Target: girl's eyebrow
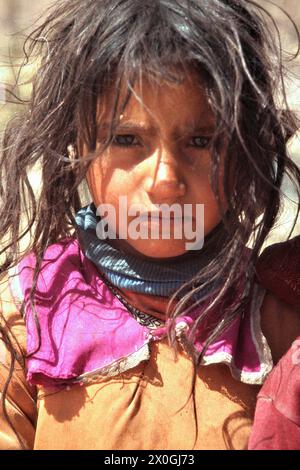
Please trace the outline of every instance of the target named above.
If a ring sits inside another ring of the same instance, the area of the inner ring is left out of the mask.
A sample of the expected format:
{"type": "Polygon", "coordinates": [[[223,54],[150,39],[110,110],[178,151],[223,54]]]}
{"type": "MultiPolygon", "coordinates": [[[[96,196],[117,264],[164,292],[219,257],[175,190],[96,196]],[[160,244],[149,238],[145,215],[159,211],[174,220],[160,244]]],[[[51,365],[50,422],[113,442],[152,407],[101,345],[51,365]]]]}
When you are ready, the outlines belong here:
{"type": "MultiPolygon", "coordinates": [[[[210,121],[212,120],[208,118],[208,122],[204,123],[193,121],[188,122],[183,125],[180,130],[179,126],[172,131],[173,135],[178,137],[185,133],[198,132],[206,134],[213,134],[215,130],[215,124],[210,121]]],[[[131,120],[122,122],[116,121],[113,125],[115,126],[115,131],[123,131],[138,132],[153,135],[159,132],[159,127],[136,121],[129,121],[131,120]]],[[[104,122],[98,125],[98,130],[101,131],[109,130],[113,124],[111,122],[104,122]]]]}
{"type": "Polygon", "coordinates": [[[101,123],[98,127],[99,130],[109,130],[112,125],[115,129],[115,131],[124,131],[141,132],[145,133],[154,134],[158,132],[158,127],[135,121],[126,121],[122,122],[118,121],[116,121],[112,123],[110,122],[105,122],[101,123]]]}

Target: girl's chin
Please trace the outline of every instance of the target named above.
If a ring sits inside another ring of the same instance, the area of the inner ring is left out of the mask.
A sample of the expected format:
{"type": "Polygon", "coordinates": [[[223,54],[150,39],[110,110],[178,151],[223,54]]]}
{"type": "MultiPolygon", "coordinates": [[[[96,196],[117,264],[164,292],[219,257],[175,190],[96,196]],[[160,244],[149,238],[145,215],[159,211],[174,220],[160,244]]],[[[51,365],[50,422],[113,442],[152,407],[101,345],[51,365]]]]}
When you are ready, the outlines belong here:
{"type": "Polygon", "coordinates": [[[186,249],[184,243],[173,242],[169,240],[159,240],[155,241],[149,240],[139,241],[131,241],[130,244],[131,247],[137,255],[149,259],[164,259],[177,257],[182,255],[186,253],[186,249]]]}
{"type": "Polygon", "coordinates": [[[114,239],[109,241],[111,244],[125,253],[134,255],[145,259],[152,260],[159,260],[176,258],[185,254],[189,254],[194,251],[188,251],[185,244],[189,245],[190,242],[183,240],[153,240],[149,239],[145,240],[134,240],[114,239]]]}

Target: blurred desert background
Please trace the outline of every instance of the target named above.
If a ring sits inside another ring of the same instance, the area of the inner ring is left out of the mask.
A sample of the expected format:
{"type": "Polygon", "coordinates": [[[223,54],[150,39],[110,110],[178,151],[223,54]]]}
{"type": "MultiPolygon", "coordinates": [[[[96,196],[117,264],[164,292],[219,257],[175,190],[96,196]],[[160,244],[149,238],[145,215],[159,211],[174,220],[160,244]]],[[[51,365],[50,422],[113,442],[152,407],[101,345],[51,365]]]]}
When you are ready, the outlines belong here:
{"type": "MultiPolygon", "coordinates": [[[[35,21],[39,22],[39,18],[43,11],[56,2],[47,0],[40,0],[36,2],[29,0],[0,0],[0,84],[4,84],[6,88],[12,90],[23,99],[29,99],[31,91],[30,85],[21,85],[34,73],[36,65],[32,64],[23,67],[18,80],[19,84],[13,89],[14,84],[16,81],[18,64],[21,64],[23,56],[22,47],[25,38],[35,21]]],[[[262,5],[272,13],[278,23],[285,51],[293,53],[297,50],[297,37],[291,23],[278,7],[284,8],[293,19],[300,30],[300,0],[273,0],[273,4],[263,0],[256,2],[262,5]]],[[[285,239],[290,228],[297,205],[296,196],[289,181],[285,181],[283,188],[286,198],[279,218],[266,243],[270,244],[285,239]]],[[[300,61],[300,56],[298,59],[288,66],[295,77],[287,81],[288,91],[288,98],[291,108],[300,111],[300,77],[300,61]]],[[[4,130],[5,125],[13,114],[18,112],[18,105],[8,103],[5,87],[0,85],[0,132],[4,130]]],[[[289,144],[290,153],[299,166],[300,164],[300,141],[298,135],[289,144]]],[[[37,173],[32,176],[32,180],[38,191],[39,177],[37,173]]],[[[293,234],[300,234],[300,218],[293,234]]]]}

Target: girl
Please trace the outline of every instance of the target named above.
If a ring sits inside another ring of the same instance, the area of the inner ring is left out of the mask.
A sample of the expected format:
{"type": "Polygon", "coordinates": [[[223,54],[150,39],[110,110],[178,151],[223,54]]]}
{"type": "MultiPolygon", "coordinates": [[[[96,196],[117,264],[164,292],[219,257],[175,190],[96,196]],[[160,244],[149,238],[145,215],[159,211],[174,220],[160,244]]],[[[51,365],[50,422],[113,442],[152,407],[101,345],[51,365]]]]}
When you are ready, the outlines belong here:
{"type": "MultiPolygon", "coordinates": [[[[275,48],[263,10],[250,1],[236,0],[62,0],[24,46],[28,57],[38,51],[42,55],[28,109],[5,134],[1,159],[1,236],[3,243],[1,337],[1,449],[246,449],[254,417],[257,392],[273,368],[300,333],[299,292],[293,290],[292,277],[285,276],[278,293],[274,292],[276,265],[270,272],[258,258],[263,244],[279,213],[282,177],[287,172],[299,187],[300,173],[286,153],[286,141],[298,128],[292,112],[279,110],[273,94],[282,83],[282,64],[274,61],[275,48]],[[170,236],[162,238],[163,205],[193,208],[188,215],[193,234],[200,230],[205,244],[187,249],[188,233],[175,237],[175,229],[183,219],[170,216],[170,236]],[[144,208],[138,227],[144,236],[126,230],[126,238],[120,235],[134,223],[132,208],[137,204],[144,208]],[[41,188],[37,195],[27,173],[36,163],[41,167],[41,188]],[[88,206],[83,203],[80,187],[86,179],[91,197],[88,206]],[[20,249],[20,243],[29,232],[32,240],[24,253],[20,249]],[[125,214],[120,203],[125,197],[128,209],[125,214]],[[204,206],[204,220],[197,211],[198,205],[204,206]],[[98,236],[104,227],[109,238],[98,236]],[[158,237],[152,236],[153,226],[158,230],[158,237]],[[113,207],[116,219],[108,212],[113,207]]],[[[277,260],[277,247],[271,250],[267,268],[277,260]]],[[[287,255],[295,260],[297,249],[287,255]]]]}

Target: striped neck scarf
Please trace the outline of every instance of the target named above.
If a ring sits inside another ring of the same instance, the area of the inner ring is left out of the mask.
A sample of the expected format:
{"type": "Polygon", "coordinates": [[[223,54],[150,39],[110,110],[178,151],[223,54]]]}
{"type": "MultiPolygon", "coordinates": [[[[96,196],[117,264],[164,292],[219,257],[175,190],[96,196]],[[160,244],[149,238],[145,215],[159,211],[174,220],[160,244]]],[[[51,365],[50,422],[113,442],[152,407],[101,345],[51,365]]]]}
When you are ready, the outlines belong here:
{"type": "MultiPolygon", "coordinates": [[[[222,223],[215,227],[209,235],[205,238],[202,250],[188,252],[170,260],[166,258],[159,260],[147,259],[131,253],[127,253],[113,245],[110,241],[98,238],[96,231],[97,224],[101,219],[96,213],[96,206],[92,203],[80,209],[76,215],[76,226],[79,243],[86,257],[95,264],[98,269],[110,282],[113,286],[140,293],[158,296],[169,297],[184,284],[192,280],[215,256],[217,252],[224,244],[226,237],[226,232],[222,223]]],[[[201,292],[202,297],[207,295],[215,290],[221,283],[221,279],[208,284],[201,292]]]]}

